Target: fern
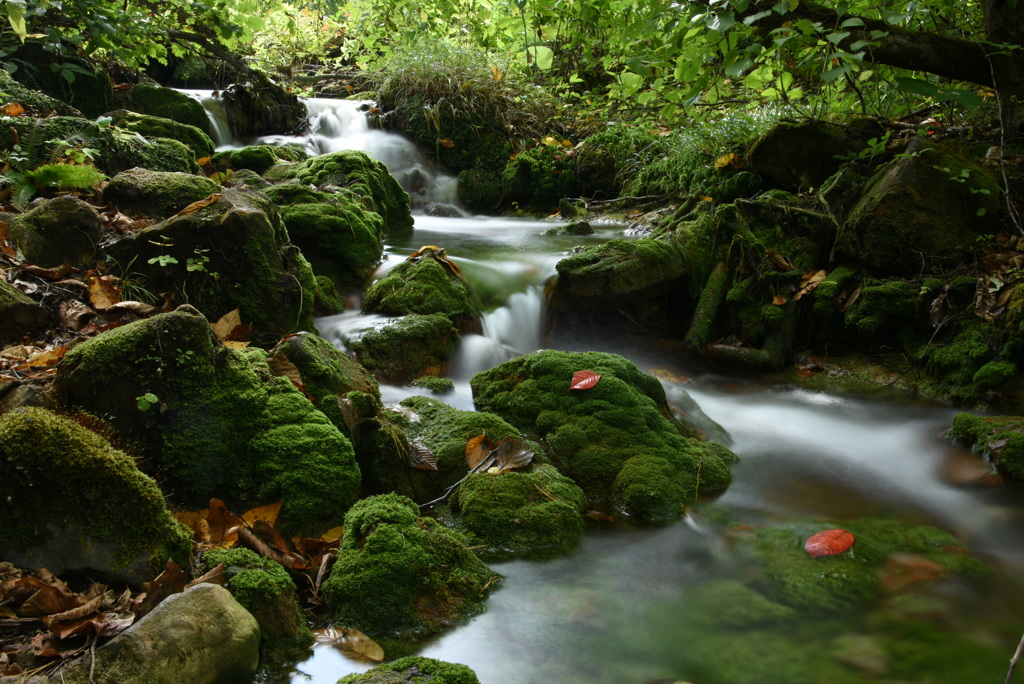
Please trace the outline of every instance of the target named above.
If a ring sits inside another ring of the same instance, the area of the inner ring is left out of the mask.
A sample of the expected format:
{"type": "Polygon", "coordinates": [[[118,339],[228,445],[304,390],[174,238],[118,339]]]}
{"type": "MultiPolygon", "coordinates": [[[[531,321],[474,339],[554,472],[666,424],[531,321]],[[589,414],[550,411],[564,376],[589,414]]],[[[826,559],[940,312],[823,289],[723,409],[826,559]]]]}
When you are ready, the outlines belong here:
{"type": "Polygon", "coordinates": [[[21,211],[33,197],[43,191],[53,189],[85,189],[95,186],[108,177],[92,166],[68,164],[44,164],[30,171],[17,171],[10,169],[4,173],[0,182],[0,188],[11,186],[11,203],[21,211]]]}

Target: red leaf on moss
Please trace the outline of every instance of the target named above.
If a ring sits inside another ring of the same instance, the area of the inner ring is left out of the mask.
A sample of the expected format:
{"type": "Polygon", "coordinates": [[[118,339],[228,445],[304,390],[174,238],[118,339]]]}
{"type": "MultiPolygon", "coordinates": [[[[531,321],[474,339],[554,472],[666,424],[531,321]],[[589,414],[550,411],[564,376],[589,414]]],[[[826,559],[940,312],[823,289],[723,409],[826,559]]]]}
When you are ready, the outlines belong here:
{"type": "Polygon", "coordinates": [[[808,538],[805,544],[805,549],[810,556],[819,557],[839,554],[848,550],[853,544],[855,539],[853,534],[845,530],[837,528],[820,532],[808,538]]]}
{"type": "Polygon", "coordinates": [[[587,390],[593,388],[598,382],[602,376],[594,371],[586,370],[576,371],[573,377],[570,386],[570,390],[587,390]]]}

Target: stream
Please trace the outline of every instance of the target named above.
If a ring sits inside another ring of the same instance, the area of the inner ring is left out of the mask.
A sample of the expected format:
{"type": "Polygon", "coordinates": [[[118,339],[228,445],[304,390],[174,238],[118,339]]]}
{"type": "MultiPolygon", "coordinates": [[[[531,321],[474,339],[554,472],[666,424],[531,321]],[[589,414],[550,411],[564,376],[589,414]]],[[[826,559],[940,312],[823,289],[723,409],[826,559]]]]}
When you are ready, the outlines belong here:
{"type": "MultiPolygon", "coordinates": [[[[309,138],[268,138],[261,142],[300,142],[313,153],[358,148],[385,162],[421,208],[437,204],[449,207],[454,219],[417,214],[411,238],[389,241],[378,276],[423,245],[441,245],[492,307],[484,316],[482,335],[465,335],[450,373],[457,390],[435,398],[461,409],[473,409],[468,378],[507,359],[542,348],[607,351],[623,355],[648,372],[659,371],[671,403],[683,406],[689,396],[731,435],[730,448],[740,456],[730,488],[715,500],[698,503],[680,523],[646,529],[594,522],[577,551],[553,559],[501,561],[489,564],[503,579],[481,615],[396,655],[415,654],[469,665],[484,684],[692,682],[698,684],[877,682],[961,683],[1002,682],[1024,624],[1024,589],[1018,579],[1024,564],[1024,508],[1016,491],[961,483],[978,458],[942,439],[956,408],[916,400],[830,394],[752,378],[727,376],[685,361],[673,349],[611,329],[599,339],[580,339],[544,325],[543,284],[572,246],[626,237],[624,224],[595,224],[596,234],[584,237],[545,236],[555,220],[469,216],[457,210],[453,181],[433,171],[411,144],[397,136],[368,129],[356,102],[315,99],[308,101],[313,131],[309,138]],[[986,575],[918,583],[908,592],[895,592],[865,609],[837,613],[804,611],[798,617],[767,622],[734,617],[751,610],[747,594],[722,592],[723,586],[758,585],[760,571],[737,538],[748,527],[803,521],[843,521],[871,517],[939,526],[992,568],[986,575]]],[[[332,684],[342,675],[371,669],[330,647],[317,647],[290,674],[291,683],[332,684]]],[[[319,333],[339,346],[388,320],[354,311],[317,320],[319,333]]],[[[412,387],[381,386],[385,404],[422,392],[412,387]]],[[[243,144],[221,137],[220,149],[243,144]]]]}

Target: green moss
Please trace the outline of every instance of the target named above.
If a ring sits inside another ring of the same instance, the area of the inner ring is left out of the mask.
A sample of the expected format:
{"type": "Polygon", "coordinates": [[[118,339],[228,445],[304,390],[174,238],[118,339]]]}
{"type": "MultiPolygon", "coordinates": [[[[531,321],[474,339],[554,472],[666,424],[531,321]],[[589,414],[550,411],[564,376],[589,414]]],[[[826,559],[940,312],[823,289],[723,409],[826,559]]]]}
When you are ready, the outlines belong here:
{"type": "Polygon", "coordinates": [[[948,438],[971,447],[983,453],[1005,477],[1017,484],[1024,484],[1024,418],[1016,416],[1002,416],[984,417],[966,413],[959,413],[953,419],[948,438]]]}
{"type": "Polygon", "coordinates": [[[413,223],[408,195],[388,171],[385,165],[358,151],[341,151],[318,156],[300,164],[294,171],[295,177],[304,184],[312,184],[318,187],[335,186],[346,188],[361,198],[382,218],[385,231],[389,234],[394,235],[409,231],[413,223]]]}
{"type": "Polygon", "coordinates": [[[498,206],[502,196],[500,180],[495,173],[479,169],[467,169],[459,173],[457,179],[457,192],[459,200],[468,211],[476,213],[484,213],[493,212],[498,206]]]}
{"type": "Polygon", "coordinates": [[[320,275],[315,275],[316,288],[314,306],[314,315],[318,317],[337,315],[344,312],[346,308],[346,303],[344,298],[338,290],[333,281],[328,277],[320,275]]]}
{"type": "Polygon", "coordinates": [[[345,533],[337,561],[323,587],[323,595],[334,619],[374,635],[384,633],[396,634],[435,632],[480,610],[485,593],[494,576],[482,562],[474,556],[459,533],[444,528],[433,520],[420,517],[416,503],[395,493],[365,498],[352,507],[345,519],[345,533]]]}
{"type": "Polygon", "coordinates": [[[127,109],[144,114],[161,117],[196,127],[208,135],[212,133],[210,122],[203,106],[198,100],[176,90],[155,85],[139,84],[132,87],[129,94],[129,102],[127,109]]]}
{"type": "Polygon", "coordinates": [[[258,174],[262,174],[275,164],[278,160],[273,147],[269,145],[254,145],[231,151],[227,164],[231,170],[246,169],[252,170],[258,174]]]}
{"type": "MultiPolygon", "coordinates": [[[[150,578],[162,569],[168,557],[187,567],[191,550],[190,533],[169,514],[161,491],[153,480],[139,471],[131,457],[112,447],[105,439],[70,420],[43,409],[22,407],[0,416],[0,500],[4,501],[4,513],[0,519],[0,555],[25,551],[46,543],[48,536],[58,531],[74,533],[79,529],[85,538],[80,544],[113,544],[114,566],[132,572],[136,581],[150,578]],[[141,567],[136,567],[140,556],[144,559],[141,567]]],[[[65,539],[64,544],[73,545],[73,540],[65,539]]]]}
{"type": "Polygon", "coordinates": [[[369,331],[349,345],[361,364],[379,379],[388,382],[401,382],[425,374],[437,374],[453,355],[459,340],[458,334],[450,319],[443,312],[430,315],[412,314],[396,319],[379,329],[369,331]]]}
{"type": "Polygon", "coordinates": [[[449,378],[433,376],[424,376],[414,380],[409,383],[410,386],[426,389],[433,394],[446,394],[454,391],[455,387],[454,382],[449,378]]]}
{"type": "Polygon", "coordinates": [[[522,553],[540,550],[564,550],[577,544],[584,531],[582,515],[586,505],[586,497],[581,489],[551,466],[538,464],[526,471],[509,471],[498,474],[481,473],[470,475],[457,489],[451,501],[462,513],[460,528],[466,532],[473,543],[484,545],[487,553],[499,555],[522,553]]]}
{"type": "Polygon", "coordinates": [[[41,116],[46,116],[52,111],[56,111],[59,116],[80,116],[80,112],[69,104],[60,99],[48,95],[40,91],[25,86],[14,79],[4,68],[0,74],[0,92],[5,94],[4,98],[5,102],[17,102],[34,114],[41,116]]]}
{"type": "Polygon", "coordinates": [[[126,110],[118,110],[109,114],[113,119],[112,125],[136,133],[148,138],[167,138],[180,141],[190,148],[196,158],[208,157],[214,153],[215,145],[207,132],[200,128],[186,123],[182,123],[157,115],[140,114],[126,110]]]}
{"type": "Polygon", "coordinates": [[[516,202],[524,206],[542,210],[546,210],[557,206],[559,200],[564,197],[572,197],[577,195],[575,181],[575,164],[573,160],[566,157],[560,145],[541,145],[521,152],[508,162],[501,174],[501,182],[506,201],[516,202]]]}
{"type": "Polygon", "coordinates": [[[982,390],[988,390],[996,388],[1011,380],[1017,375],[1018,371],[1017,365],[1009,361],[990,361],[981,367],[973,376],[973,382],[982,390]]]}
{"type": "Polygon", "coordinates": [[[626,298],[650,293],[651,289],[657,289],[659,296],[664,296],[664,292],[686,277],[688,273],[683,255],[672,241],[652,238],[642,238],[633,240],[611,240],[598,246],[586,247],[581,251],[558,262],[556,268],[559,275],[559,286],[575,297],[586,298],[626,298]]]}
{"type": "Polygon", "coordinates": [[[148,216],[161,219],[171,216],[192,203],[206,198],[222,190],[221,186],[204,176],[177,172],[165,172],[136,168],[118,173],[104,188],[104,201],[115,203],[121,212],[133,216],[148,216]]]}
{"type": "Polygon", "coordinates": [[[789,622],[798,618],[799,613],[794,609],[772,601],[759,592],[734,579],[721,579],[702,586],[688,605],[698,620],[710,622],[716,626],[745,629],[761,625],[769,625],[789,622]]]}
{"type": "Polygon", "coordinates": [[[723,474],[729,468],[721,457],[728,449],[707,447],[701,442],[684,436],[671,421],[663,387],[657,379],[643,373],[627,360],[613,354],[542,351],[510,361],[471,378],[475,405],[481,410],[495,412],[526,433],[537,435],[548,442],[558,464],[587,494],[591,506],[622,510],[645,521],[679,517],[682,505],[692,502],[698,493],[698,471],[706,471],[700,482],[712,488],[724,487],[723,474]],[[569,389],[575,371],[590,370],[603,375],[597,385],[585,391],[569,389]]]}
{"type": "Polygon", "coordinates": [[[363,304],[363,312],[397,316],[412,314],[430,314],[443,313],[456,320],[472,318],[478,314],[479,309],[467,285],[435,259],[430,257],[423,257],[415,261],[404,261],[393,268],[383,277],[375,281],[367,291],[363,304]]]}
{"type": "Polygon", "coordinates": [[[266,652],[289,647],[307,647],[313,642],[313,637],[298,603],[296,586],[292,578],[284,567],[275,561],[261,556],[246,548],[230,549],[211,549],[203,553],[202,564],[207,571],[220,564],[225,564],[224,577],[230,590],[237,601],[256,618],[260,626],[261,646],[266,652]]]}
{"type": "Polygon", "coordinates": [[[474,672],[468,666],[417,656],[407,656],[378,666],[365,673],[351,674],[339,680],[338,684],[356,684],[360,682],[384,684],[403,682],[421,681],[433,684],[480,684],[474,672]],[[382,673],[397,673],[397,679],[382,675],[382,673]]]}
{"type": "Polygon", "coordinates": [[[299,246],[317,273],[328,277],[340,285],[361,286],[383,258],[384,222],[377,213],[366,209],[360,197],[347,189],[334,193],[316,191],[306,186],[286,184],[270,188],[266,191],[277,206],[292,242],[299,246]]]}

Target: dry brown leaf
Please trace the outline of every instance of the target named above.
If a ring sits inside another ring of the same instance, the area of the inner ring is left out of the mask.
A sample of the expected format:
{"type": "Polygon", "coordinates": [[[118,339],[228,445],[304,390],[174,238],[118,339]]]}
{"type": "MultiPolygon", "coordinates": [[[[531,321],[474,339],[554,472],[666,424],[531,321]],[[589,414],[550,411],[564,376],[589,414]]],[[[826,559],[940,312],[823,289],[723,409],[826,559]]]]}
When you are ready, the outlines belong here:
{"type": "Polygon", "coordinates": [[[345,397],[337,397],[337,401],[342,418],[349,431],[350,436],[354,434],[359,423],[359,421],[354,402],[345,397]]]}
{"type": "Polygon", "coordinates": [[[242,516],[242,520],[250,526],[255,525],[258,521],[262,521],[272,527],[276,525],[283,502],[278,500],[278,502],[255,508],[245,512],[242,516]]]}
{"type": "Polygon", "coordinates": [[[72,273],[80,273],[79,269],[67,264],[52,268],[45,268],[32,264],[23,264],[17,269],[19,273],[24,273],[51,280],[60,280],[65,278],[72,273]]]}
{"type": "Polygon", "coordinates": [[[267,359],[268,365],[275,376],[288,378],[297,388],[303,388],[304,384],[299,370],[297,366],[291,362],[283,352],[279,351],[267,359]]]}
{"type": "Polygon", "coordinates": [[[809,271],[805,273],[801,281],[801,289],[793,296],[793,301],[798,301],[804,296],[814,291],[820,283],[824,281],[827,276],[827,270],[809,271]]]}
{"type": "Polygon", "coordinates": [[[783,255],[775,249],[767,248],[765,254],[769,261],[775,266],[781,270],[787,271],[793,269],[792,263],[783,255]]]}
{"type": "Polygon", "coordinates": [[[410,443],[409,461],[410,466],[416,469],[434,471],[438,469],[435,455],[429,448],[424,445],[416,443],[410,443]]]}
{"type": "Polygon", "coordinates": [[[116,286],[117,279],[112,276],[105,276],[97,274],[95,271],[90,271],[85,274],[84,278],[88,286],[90,300],[94,308],[98,310],[103,310],[109,308],[120,301],[120,294],[121,290],[116,286]]]}
{"type": "Polygon", "coordinates": [[[215,335],[221,340],[227,339],[236,326],[242,325],[239,308],[237,308],[223,315],[219,320],[210,325],[215,335]]]}
{"type": "Polygon", "coordinates": [[[252,343],[248,341],[228,340],[225,340],[221,343],[226,347],[233,349],[243,349],[249,346],[252,343]]]}
{"type": "Polygon", "coordinates": [[[218,201],[221,197],[221,193],[215,193],[204,199],[194,202],[188,205],[174,215],[177,216],[187,215],[198,211],[218,201]]]}
{"type": "Polygon", "coordinates": [[[186,580],[186,575],[173,561],[168,560],[164,570],[153,581],[143,583],[144,592],[134,601],[133,610],[136,616],[140,618],[147,614],[166,597],[184,591],[186,580]]]}
{"type": "Polygon", "coordinates": [[[133,612],[108,612],[104,613],[105,620],[97,636],[106,637],[110,637],[115,636],[126,629],[134,623],[136,618],[133,612]]]}
{"type": "Polygon", "coordinates": [[[515,436],[507,436],[500,441],[495,454],[496,458],[496,464],[501,472],[524,467],[530,464],[536,454],[526,442],[515,436]]]}
{"type": "Polygon", "coordinates": [[[773,297],[772,303],[776,306],[781,306],[785,305],[788,301],[786,297],[778,294],[773,297]]]}
{"type": "Polygon", "coordinates": [[[314,631],[314,636],[318,645],[329,644],[342,651],[345,655],[361,657],[376,662],[382,662],[385,656],[383,649],[367,635],[360,631],[353,628],[343,627],[333,627],[314,631]]]}
{"type": "Polygon", "coordinates": [[[27,361],[24,365],[30,368],[42,368],[55,366],[64,356],[69,349],[65,346],[60,346],[38,352],[30,355],[27,361]]]}
{"type": "Polygon", "coordinates": [[[76,300],[63,300],[59,306],[59,314],[63,325],[73,331],[78,331],[85,327],[96,316],[96,312],[83,303],[76,300]]]}
{"type": "Polygon", "coordinates": [[[233,529],[243,524],[240,518],[230,512],[221,500],[215,498],[211,499],[209,511],[205,518],[209,526],[210,538],[211,542],[225,548],[231,548],[237,538],[237,534],[233,529]]]}
{"type": "Polygon", "coordinates": [[[286,550],[286,544],[277,532],[259,520],[257,526],[252,528],[242,527],[237,529],[238,545],[250,549],[263,556],[274,560],[286,568],[290,568],[297,564],[304,564],[303,559],[296,555],[286,550]]]}
{"type": "Polygon", "coordinates": [[[465,455],[468,467],[471,470],[477,467],[494,449],[494,444],[484,433],[469,440],[465,450],[465,455]]]}
{"type": "Polygon", "coordinates": [[[224,563],[220,563],[201,576],[193,580],[186,585],[186,589],[199,584],[208,583],[224,586],[226,582],[224,570],[225,570],[224,563]]]}
{"type": "Polygon", "coordinates": [[[25,109],[23,105],[19,103],[8,103],[0,106],[0,114],[6,116],[15,117],[23,115],[25,111],[25,109]]]}
{"type": "Polygon", "coordinates": [[[344,526],[338,526],[328,530],[321,535],[320,539],[330,542],[342,539],[344,534],[344,526]]]}
{"type": "Polygon", "coordinates": [[[120,301],[102,312],[107,315],[112,314],[124,314],[128,313],[143,318],[149,317],[158,313],[158,309],[151,305],[136,300],[120,301]]]}

